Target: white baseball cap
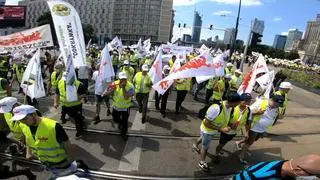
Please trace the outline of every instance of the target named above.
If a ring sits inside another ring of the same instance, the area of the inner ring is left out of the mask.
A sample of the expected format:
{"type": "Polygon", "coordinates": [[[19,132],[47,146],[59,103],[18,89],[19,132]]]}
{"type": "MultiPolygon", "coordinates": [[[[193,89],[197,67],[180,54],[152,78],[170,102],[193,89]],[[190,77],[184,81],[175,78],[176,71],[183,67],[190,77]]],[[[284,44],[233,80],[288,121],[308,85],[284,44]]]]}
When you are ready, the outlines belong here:
{"type": "Polygon", "coordinates": [[[231,63],[227,63],[227,67],[232,67],[234,65],[231,63]]]}
{"type": "Polygon", "coordinates": [[[14,108],[13,111],[14,116],[13,116],[11,120],[14,121],[19,121],[23,119],[29,114],[35,113],[36,112],[36,108],[32,106],[28,105],[21,105],[19,106],[14,108]]]}
{"type": "Polygon", "coordinates": [[[10,112],[15,104],[19,102],[18,101],[17,98],[13,97],[4,97],[6,98],[2,98],[0,101],[0,113],[6,113],[10,112]]]}
{"type": "Polygon", "coordinates": [[[124,63],[124,65],[129,65],[129,61],[127,60],[125,60],[124,63]]]}
{"type": "Polygon", "coordinates": [[[284,89],[292,89],[293,88],[291,83],[289,82],[282,82],[279,87],[279,88],[284,89]]]}
{"type": "Polygon", "coordinates": [[[242,73],[239,69],[238,69],[234,71],[236,72],[235,73],[243,74],[242,73]]]}
{"type": "Polygon", "coordinates": [[[127,79],[127,75],[126,72],[120,72],[118,76],[120,80],[121,79],[127,79]]]}
{"type": "Polygon", "coordinates": [[[170,66],[169,65],[165,65],[163,68],[163,72],[165,70],[170,70],[170,66]]]}
{"type": "Polygon", "coordinates": [[[142,71],[149,71],[149,68],[147,64],[143,64],[145,65],[142,65],[142,71]]]}

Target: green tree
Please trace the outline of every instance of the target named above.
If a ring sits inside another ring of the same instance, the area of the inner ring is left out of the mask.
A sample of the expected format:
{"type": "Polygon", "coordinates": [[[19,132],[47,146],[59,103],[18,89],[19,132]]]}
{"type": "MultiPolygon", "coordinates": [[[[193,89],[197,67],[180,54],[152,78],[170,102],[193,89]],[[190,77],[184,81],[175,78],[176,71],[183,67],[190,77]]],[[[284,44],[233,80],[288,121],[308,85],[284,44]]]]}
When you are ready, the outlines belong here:
{"type": "Polygon", "coordinates": [[[95,35],[95,31],[92,25],[90,24],[84,24],[82,25],[84,37],[86,45],[90,40],[91,38],[92,40],[95,35]]]}
{"type": "Polygon", "coordinates": [[[299,58],[300,57],[297,51],[296,50],[292,50],[294,51],[290,51],[289,53],[286,53],[285,58],[290,60],[294,60],[299,58]]]}
{"type": "Polygon", "coordinates": [[[55,30],[51,14],[48,10],[47,12],[46,12],[39,16],[39,18],[37,20],[37,25],[39,26],[47,24],[51,25],[50,26],[51,31],[54,44],[55,45],[59,44],[57,43],[57,39],[55,30]]]}

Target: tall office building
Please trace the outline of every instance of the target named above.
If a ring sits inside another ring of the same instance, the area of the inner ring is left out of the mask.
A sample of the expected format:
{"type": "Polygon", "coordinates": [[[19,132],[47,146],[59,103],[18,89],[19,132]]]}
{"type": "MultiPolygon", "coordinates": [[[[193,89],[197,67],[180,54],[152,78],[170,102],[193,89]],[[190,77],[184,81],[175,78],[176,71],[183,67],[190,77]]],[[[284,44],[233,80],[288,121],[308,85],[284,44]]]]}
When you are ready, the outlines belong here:
{"type": "Polygon", "coordinates": [[[224,44],[230,44],[228,45],[232,44],[233,41],[235,36],[235,28],[227,28],[224,34],[224,38],[223,40],[224,44]]]}
{"type": "Polygon", "coordinates": [[[287,51],[291,51],[292,49],[292,48],[294,41],[300,40],[302,37],[303,32],[298,30],[299,29],[290,29],[288,33],[287,40],[285,46],[285,50],[287,51]]]}
{"type": "MultiPolygon", "coordinates": [[[[111,39],[117,35],[121,37],[125,44],[133,43],[138,41],[140,37],[143,39],[151,38],[152,41],[166,42],[169,41],[172,33],[172,21],[173,11],[172,13],[173,0],[89,0],[64,0],[74,6],[78,13],[83,24],[90,24],[94,27],[96,36],[108,37],[111,39]]],[[[36,22],[40,15],[49,10],[46,0],[26,0],[22,3],[27,6],[27,11],[26,26],[29,28],[37,26],[37,22],[36,22]]]]}
{"type": "Polygon", "coordinates": [[[281,50],[283,50],[285,46],[287,40],[287,36],[283,35],[275,35],[274,41],[273,44],[273,48],[281,50]]]}
{"type": "Polygon", "coordinates": [[[303,49],[305,51],[306,57],[307,58],[311,59],[313,63],[315,63],[320,64],[320,14],[318,14],[317,17],[318,18],[314,21],[309,21],[307,22],[307,26],[304,38],[304,42],[303,49]]]}
{"type": "Polygon", "coordinates": [[[195,11],[194,14],[193,24],[192,31],[192,42],[197,43],[200,41],[201,30],[202,22],[202,18],[199,14],[199,12],[195,11]]]}

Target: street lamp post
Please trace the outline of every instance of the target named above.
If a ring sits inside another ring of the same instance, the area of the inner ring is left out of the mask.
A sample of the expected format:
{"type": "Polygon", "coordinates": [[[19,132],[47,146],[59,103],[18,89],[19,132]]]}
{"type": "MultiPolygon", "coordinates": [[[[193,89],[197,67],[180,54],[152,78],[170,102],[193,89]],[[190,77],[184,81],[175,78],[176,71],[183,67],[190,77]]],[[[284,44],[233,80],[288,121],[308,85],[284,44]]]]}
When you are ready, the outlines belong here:
{"type": "Polygon", "coordinates": [[[234,50],[237,36],[238,32],[238,29],[240,17],[241,5],[242,1],[240,0],[239,1],[239,5],[237,17],[235,30],[234,37],[232,40],[232,44],[230,50],[230,57],[231,59],[234,50]]]}

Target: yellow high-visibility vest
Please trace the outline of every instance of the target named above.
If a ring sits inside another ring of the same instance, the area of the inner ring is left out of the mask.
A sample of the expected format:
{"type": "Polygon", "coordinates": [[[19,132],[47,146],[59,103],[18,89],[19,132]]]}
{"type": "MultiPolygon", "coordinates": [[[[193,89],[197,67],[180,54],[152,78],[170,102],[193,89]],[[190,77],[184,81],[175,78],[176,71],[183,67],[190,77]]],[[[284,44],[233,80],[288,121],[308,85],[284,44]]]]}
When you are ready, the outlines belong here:
{"type": "MultiPolygon", "coordinates": [[[[31,148],[32,152],[37,156],[42,163],[58,163],[66,160],[68,157],[62,145],[57,142],[55,126],[56,126],[56,121],[48,118],[42,117],[37,129],[35,136],[34,138],[32,134],[29,127],[25,125],[26,126],[21,126],[23,132],[26,138],[26,142],[27,146],[31,148]]],[[[62,168],[68,164],[61,164],[62,168]]]]}
{"type": "Polygon", "coordinates": [[[135,93],[149,93],[150,91],[152,82],[150,77],[148,73],[144,76],[143,76],[142,72],[138,72],[135,76],[134,80],[135,86],[135,93]],[[142,82],[143,77],[144,77],[144,80],[143,85],[142,82]]]}

